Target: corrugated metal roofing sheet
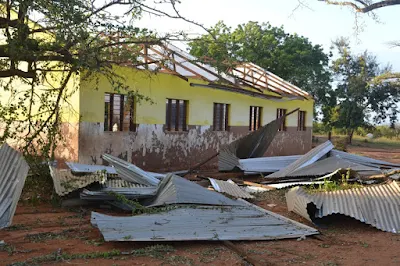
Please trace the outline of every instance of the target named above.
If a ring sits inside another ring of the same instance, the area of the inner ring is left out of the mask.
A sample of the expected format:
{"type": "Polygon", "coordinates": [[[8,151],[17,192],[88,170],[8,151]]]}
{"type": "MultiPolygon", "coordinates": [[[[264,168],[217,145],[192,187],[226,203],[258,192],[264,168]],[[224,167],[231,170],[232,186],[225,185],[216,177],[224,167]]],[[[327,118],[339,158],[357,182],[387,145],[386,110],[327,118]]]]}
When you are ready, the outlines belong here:
{"type": "Polygon", "coordinates": [[[16,210],[17,204],[19,200],[29,169],[28,165],[20,153],[10,147],[8,144],[4,143],[0,149],[0,219],[0,229],[11,225],[14,214],[16,210]]]}
{"type": "Polygon", "coordinates": [[[74,191],[87,186],[91,184],[96,182],[101,183],[105,183],[107,178],[105,173],[99,172],[94,173],[85,175],[81,175],[77,176],[72,174],[71,170],[67,169],[58,169],[52,166],[49,166],[51,176],[53,180],[55,190],[58,195],[64,196],[74,191]]]}
{"type": "Polygon", "coordinates": [[[93,225],[98,227],[103,236],[106,241],[181,241],[204,240],[218,241],[221,240],[269,240],[289,238],[296,238],[311,235],[318,234],[317,230],[245,202],[243,202],[243,206],[199,206],[179,208],[156,214],[149,214],[127,217],[114,217],[93,212],[92,213],[91,221],[93,225]]]}
{"type": "Polygon", "coordinates": [[[119,179],[108,179],[103,186],[105,188],[136,188],[147,187],[147,186],[140,184],[129,182],[125,180],[119,179]]]}
{"type": "Polygon", "coordinates": [[[333,149],[330,154],[333,156],[351,161],[357,163],[373,167],[386,168],[396,168],[400,167],[400,164],[397,164],[385,161],[375,159],[367,157],[349,153],[333,149]]]}
{"type": "Polygon", "coordinates": [[[371,225],[383,231],[395,233],[400,233],[400,186],[394,181],[388,184],[375,185],[357,189],[341,190],[336,191],[312,194],[308,194],[306,191],[299,187],[293,188],[286,194],[286,198],[289,211],[295,212],[309,220],[316,218],[321,218],[333,214],[341,214],[349,216],[367,224],[371,225]],[[313,203],[317,209],[315,213],[310,215],[307,211],[307,204],[313,203]]]}
{"type": "Polygon", "coordinates": [[[273,140],[283,119],[279,118],[265,125],[243,137],[238,139],[222,148],[218,157],[219,163],[219,171],[229,171],[233,169],[239,165],[239,159],[255,158],[263,156],[266,151],[273,140]]]}
{"type": "Polygon", "coordinates": [[[156,197],[145,204],[145,205],[150,207],[167,205],[174,204],[191,204],[214,205],[240,205],[242,204],[238,201],[230,199],[221,194],[207,189],[195,183],[175,175],[169,174],[161,181],[156,197]]]}
{"type": "Polygon", "coordinates": [[[70,168],[72,172],[77,173],[92,173],[105,170],[108,174],[117,174],[115,168],[107,166],[99,165],[92,165],[82,164],[71,162],[66,162],[66,165],[70,168]]]}
{"type": "Polygon", "coordinates": [[[245,172],[262,173],[270,173],[278,171],[286,167],[301,157],[301,155],[294,155],[290,156],[280,156],[268,157],[264,157],[245,159],[239,159],[239,168],[245,172]]]}
{"type": "Polygon", "coordinates": [[[324,143],[318,146],[311,150],[294,162],[285,168],[277,172],[271,174],[266,177],[268,178],[280,178],[288,176],[295,171],[311,164],[312,164],[323,157],[335,147],[333,145],[329,140],[324,143]]]}
{"type": "Polygon", "coordinates": [[[102,159],[104,159],[115,167],[117,171],[119,177],[130,182],[137,183],[150,186],[156,186],[160,182],[157,178],[145,171],[134,165],[123,160],[108,154],[104,154],[102,159]]]}
{"type": "Polygon", "coordinates": [[[326,174],[331,173],[339,169],[350,169],[356,171],[375,171],[380,172],[379,168],[366,166],[336,157],[329,157],[324,159],[323,159],[312,164],[304,167],[288,174],[286,177],[303,177],[305,176],[310,177],[314,177],[321,176],[326,174]]]}
{"type": "Polygon", "coordinates": [[[242,189],[236,184],[232,181],[230,180],[226,181],[209,178],[210,181],[213,187],[216,191],[230,195],[236,198],[242,198],[246,199],[249,198],[253,198],[255,197],[246,192],[242,189]]]}

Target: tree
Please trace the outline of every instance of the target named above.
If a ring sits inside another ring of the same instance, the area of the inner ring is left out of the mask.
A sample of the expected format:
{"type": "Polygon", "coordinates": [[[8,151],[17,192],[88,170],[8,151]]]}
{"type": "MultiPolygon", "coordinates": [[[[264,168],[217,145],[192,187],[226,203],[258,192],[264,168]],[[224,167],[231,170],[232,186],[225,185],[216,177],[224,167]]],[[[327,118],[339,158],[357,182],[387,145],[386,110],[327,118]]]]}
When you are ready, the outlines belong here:
{"type": "Polygon", "coordinates": [[[366,0],[360,1],[362,0],[339,1],[321,0],[320,0],[319,0],[331,5],[346,6],[351,8],[357,12],[362,13],[368,13],[380,8],[393,6],[396,5],[400,5],[400,0],[386,0],[380,1],[366,0]]]}
{"type": "Polygon", "coordinates": [[[325,92],[330,86],[329,84],[331,75],[328,68],[329,56],[323,52],[322,46],[314,45],[306,38],[293,34],[286,33],[282,27],[274,27],[267,23],[261,24],[254,22],[250,22],[240,25],[233,30],[221,21],[209,30],[211,32],[189,43],[190,49],[190,53],[204,61],[212,64],[222,71],[226,71],[230,67],[237,62],[252,62],[280,76],[290,82],[311,93],[315,98],[317,103],[320,103],[320,99],[324,96],[325,92]]]}
{"type": "Polygon", "coordinates": [[[176,6],[179,1],[173,0],[164,0],[154,6],[147,5],[144,0],[104,0],[100,1],[70,0],[51,1],[43,0],[5,0],[0,5],[0,28],[2,35],[0,46],[0,83],[2,96],[9,95],[11,99],[0,104],[0,122],[2,126],[0,141],[16,138],[24,152],[46,155],[54,152],[58,137],[62,105],[68,104],[69,98],[73,92],[68,86],[77,75],[88,77],[95,73],[105,75],[117,90],[130,87],[112,70],[117,65],[129,65],[133,66],[143,64],[138,58],[141,44],[154,44],[180,36],[169,34],[161,36],[148,30],[135,27],[133,23],[145,13],[193,22],[181,16],[176,6]],[[171,13],[158,8],[160,4],[169,4],[171,13]],[[117,9],[122,15],[113,15],[117,9]]]}
{"type": "Polygon", "coordinates": [[[374,78],[391,69],[390,66],[382,68],[378,63],[375,57],[366,51],[358,55],[352,54],[347,40],[342,38],[334,42],[334,46],[337,50],[339,57],[333,61],[332,69],[335,79],[337,85],[335,89],[330,92],[327,103],[323,108],[324,117],[323,122],[335,127],[345,129],[348,135],[348,142],[351,143],[354,130],[360,127],[370,126],[370,122],[380,123],[388,118],[392,124],[396,123],[398,110],[399,88],[392,83],[386,82],[373,83],[374,78]]]}

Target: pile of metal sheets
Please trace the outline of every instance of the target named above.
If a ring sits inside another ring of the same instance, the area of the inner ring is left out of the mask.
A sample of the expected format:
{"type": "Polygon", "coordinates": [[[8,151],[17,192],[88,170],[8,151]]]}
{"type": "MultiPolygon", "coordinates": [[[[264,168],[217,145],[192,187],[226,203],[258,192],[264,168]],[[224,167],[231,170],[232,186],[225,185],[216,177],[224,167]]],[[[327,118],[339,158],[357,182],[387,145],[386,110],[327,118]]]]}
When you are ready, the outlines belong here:
{"type": "Polygon", "coordinates": [[[108,154],[104,154],[102,158],[115,167],[116,170],[119,177],[127,181],[131,182],[145,185],[150,186],[157,186],[160,181],[159,179],[145,171],[136,166],[121,159],[108,154]]]}
{"type": "Polygon", "coordinates": [[[85,187],[96,182],[102,184],[106,182],[107,178],[107,174],[101,171],[93,173],[82,175],[74,175],[71,170],[67,169],[58,169],[50,165],[49,166],[50,170],[50,174],[53,180],[54,187],[56,192],[59,196],[64,196],[72,192],[85,187]]]}
{"type": "Polygon", "coordinates": [[[280,156],[268,157],[264,157],[245,159],[240,159],[238,166],[241,170],[243,170],[245,174],[266,173],[272,173],[280,170],[288,166],[292,163],[299,159],[302,155],[293,155],[291,156],[280,156]]]}
{"type": "Polygon", "coordinates": [[[0,149],[0,229],[11,225],[14,214],[16,210],[17,204],[21,195],[24,184],[29,171],[29,166],[20,153],[13,149],[5,142],[0,149]]]}
{"type": "Polygon", "coordinates": [[[311,221],[334,214],[342,214],[348,216],[375,227],[383,231],[395,233],[400,233],[400,186],[394,181],[387,184],[369,186],[361,188],[309,194],[304,189],[297,187],[290,190],[286,195],[288,210],[296,213],[311,221]]]}
{"type": "Polygon", "coordinates": [[[229,206],[242,205],[239,201],[233,200],[226,197],[221,194],[207,189],[195,183],[173,174],[168,174],[167,177],[162,180],[158,188],[157,195],[153,198],[144,203],[146,206],[151,207],[168,205],[175,204],[191,204],[214,205],[222,205],[229,206]]]}
{"type": "Polygon", "coordinates": [[[241,206],[207,206],[203,205],[180,207],[164,212],[153,214],[145,214],[136,216],[124,217],[115,217],[92,212],[91,223],[98,228],[106,241],[182,241],[205,240],[211,241],[230,240],[271,240],[289,238],[297,238],[311,235],[318,234],[317,230],[279,215],[260,208],[244,201],[243,200],[241,206]]]}
{"type": "Polygon", "coordinates": [[[268,178],[277,178],[290,177],[292,173],[304,167],[312,164],[325,156],[334,148],[333,144],[329,141],[326,141],[326,142],[316,147],[308,152],[304,155],[299,158],[288,166],[281,170],[277,172],[271,174],[266,177],[268,178]]]}

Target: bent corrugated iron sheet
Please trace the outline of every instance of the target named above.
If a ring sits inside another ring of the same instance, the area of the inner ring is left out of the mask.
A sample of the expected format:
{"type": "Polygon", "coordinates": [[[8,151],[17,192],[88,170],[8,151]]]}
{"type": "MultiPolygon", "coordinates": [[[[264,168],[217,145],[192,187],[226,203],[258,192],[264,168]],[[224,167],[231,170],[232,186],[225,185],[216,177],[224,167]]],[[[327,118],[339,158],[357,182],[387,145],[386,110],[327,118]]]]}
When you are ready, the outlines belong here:
{"type": "Polygon", "coordinates": [[[160,213],[154,214],[149,214],[127,217],[115,217],[92,212],[91,221],[93,225],[98,227],[103,236],[106,241],[181,241],[204,240],[214,241],[225,240],[269,240],[289,238],[296,238],[311,235],[318,234],[317,230],[279,215],[260,208],[247,202],[243,201],[243,206],[198,206],[178,207],[175,209],[160,213]]]}
{"type": "Polygon", "coordinates": [[[266,177],[269,178],[280,178],[290,176],[291,173],[295,172],[295,171],[311,164],[312,164],[320,159],[328,153],[335,147],[333,145],[329,140],[324,143],[318,146],[311,150],[294,162],[285,168],[277,172],[271,174],[266,177]]]}
{"type": "Polygon", "coordinates": [[[11,225],[14,214],[16,210],[17,204],[21,195],[27,175],[29,171],[29,166],[20,153],[10,147],[8,144],[4,143],[0,149],[0,229],[11,225]]]}
{"type": "Polygon", "coordinates": [[[220,171],[229,171],[235,168],[239,163],[239,159],[255,158],[263,156],[266,151],[273,140],[277,132],[282,121],[282,117],[269,123],[255,131],[229,144],[221,149],[218,158],[219,163],[218,163],[220,171]]]}
{"type": "Polygon", "coordinates": [[[278,171],[286,167],[301,157],[301,155],[294,155],[290,156],[283,156],[265,157],[245,159],[240,159],[238,167],[246,173],[270,173],[278,171]]]}
{"type": "Polygon", "coordinates": [[[255,197],[251,195],[242,189],[236,184],[231,180],[226,181],[209,178],[211,184],[216,191],[227,194],[236,198],[242,198],[246,199],[249,198],[253,198],[255,197]]]}
{"type": "Polygon", "coordinates": [[[167,177],[162,180],[159,186],[157,194],[154,199],[148,201],[143,204],[150,207],[167,205],[174,204],[190,204],[213,205],[226,205],[230,206],[235,205],[243,205],[240,201],[230,199],[221,194],[207,189],[195,183],[173,174],[168,174],[167,177]]]}
{"type": "Polygon", "coordinates": [[[115,167],[119,177],[125,180],[130,182],[137,183],[149,186],[154,186],[158,185],[160,181],[155,177],[147,172],[136,166],[121,159],[108,154],[105,154],[101,157],[115,167]]]}
{"type": "Polygon", "coordinates": [[[350,169],[357,172],[364,171],[368,171],[377,173],[377,174],[381,172],[379,168],[367,166],[346,160],[336,157],[327,157],[329,158],[322,159],[312,164],[299,169],[285,176],[288,177],[315,177],[325,175],[333,172],[339,169],[350,169]]]}
{"type": "Polygon", "coordinates": [[[82,164],[71,162],[66,162],[66,165],[70,168],[72,172],[77,173],[93,173],[99,171],[105,171],[109,174],[113,174],[113,175],[117,174],[115,168],[107,166],[99,165],[92,165],[82,164]]]}
{"type": "Polygon", "coordinates": [[[105,183],[107,179],[107,174],[102,172],[98,172],[84,175],[77,176],[72,174],[71,170],[67,169],[58,169],[50,165],[49,166],[50,170],[50,174],[53,180],[54,187],[56,192],[59,196],[64,196],[78,189],[86,187],[91,184],[97,182],[101,184],[105,183]]]}
{"type": "Polygon", "coordinates": [[[397,164],[385,161],[375,159],[363,156],[353,154],[333,149],[331,152],[331,156],[335,156],[339,158],[345,159],[350,161],[368,166],[382,168],[386,169],[395,168],[399,168],[400,164],[397,164]]]}
{"type": "Polygon", "coordinates": [[[364,188],[335,191],[312,194],[309,194],[303,189],[299,187],[294,188],[287,192],[286,198],[288,210],[296,213],[311,221],[320,218],[333,214],[343,214],[375,227],[383,231],[395,233],[400,233],[400,186],[394,181],[387,184],[364,187],[364,188]]]}

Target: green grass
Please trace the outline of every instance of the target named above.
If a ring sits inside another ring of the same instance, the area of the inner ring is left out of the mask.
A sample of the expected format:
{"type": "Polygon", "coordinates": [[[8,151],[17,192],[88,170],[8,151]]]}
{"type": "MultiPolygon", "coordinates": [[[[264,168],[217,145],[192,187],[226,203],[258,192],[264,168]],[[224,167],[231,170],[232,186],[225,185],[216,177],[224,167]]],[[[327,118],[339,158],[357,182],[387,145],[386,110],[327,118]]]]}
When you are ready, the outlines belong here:
{"type": "Polygon", "coordinates": [[[328,178],[330,179],[325,179],[323,184],[314,184],[307,187],[306,186],[306,191],[310,193],[325,192],[343,190],[349,189],[362,188],[363,186],[357,183],[349,183],[348,181],[351,175],[351,171],[349,170],[348,169],[346,174],[341,174],[341,179],[339,179],[333,180],[334,177],[328,178]]]}

